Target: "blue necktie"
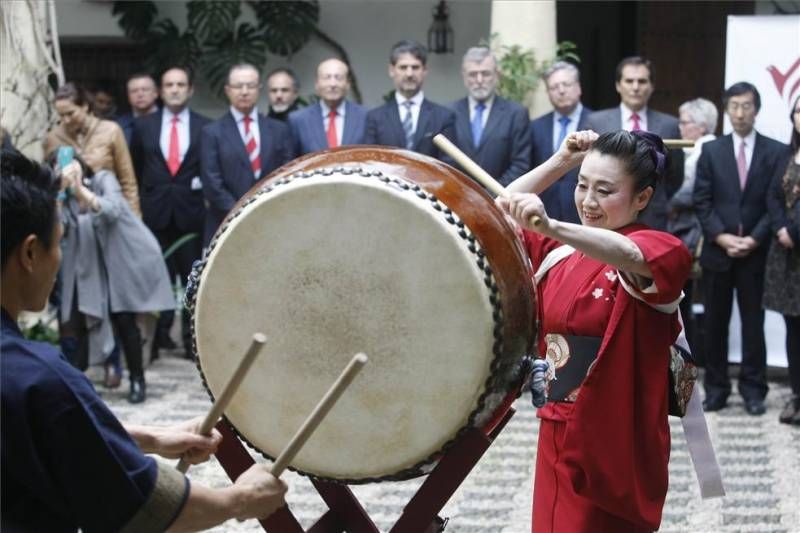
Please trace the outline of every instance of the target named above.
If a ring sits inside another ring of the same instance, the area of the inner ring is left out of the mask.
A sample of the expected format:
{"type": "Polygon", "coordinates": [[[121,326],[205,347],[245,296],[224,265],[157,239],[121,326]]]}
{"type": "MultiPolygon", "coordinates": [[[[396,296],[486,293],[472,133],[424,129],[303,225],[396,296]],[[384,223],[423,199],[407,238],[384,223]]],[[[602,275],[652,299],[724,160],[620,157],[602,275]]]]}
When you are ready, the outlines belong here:
{"type": "Polygon", "coordinates": [[[567,134],[568,128],[571,121],[569,117],[565,116],[561,116],[558,121],[560,125],[559,135],[558,140],[554,147],[554,152],[557,152],[564,140],[567,134]]]}
{"type": "Polygon", "coordinates": [[[402,121],[402,125],[405,133],[406,147],[409,151],[413,147],[414,139],[413,118],[411,109],[414,104],[413,101],[408,100],[402,104],[405,106],[405,114],[402,121]]]}
{"type": "Polygon", "coordinates": [[[477,149],[480,143],[483,127],[483,113],[485,109],[485,105],[483,102],[479,102],[475,107],[474,111],[474,115],[471,123],[471,127],[474,147],[477,149]]]}

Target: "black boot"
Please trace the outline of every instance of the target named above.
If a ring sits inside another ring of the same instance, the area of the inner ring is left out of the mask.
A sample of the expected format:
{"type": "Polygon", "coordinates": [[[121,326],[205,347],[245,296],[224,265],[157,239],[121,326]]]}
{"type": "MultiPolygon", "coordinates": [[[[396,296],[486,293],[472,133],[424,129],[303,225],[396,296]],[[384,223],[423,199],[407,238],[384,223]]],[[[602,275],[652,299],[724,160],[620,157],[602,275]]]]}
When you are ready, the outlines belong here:
{"type": "Polygon", "coordinates": [[[144,402],[146,398],[146,387],[145,382],[143,377],[131,379],[130,391],[128,397],[129,403],[135,404],[144,402]]]}
{"type": "Polygon", "coordinates": [[[797,424],[800,420],[800,396],[792,396],[779,415],[779,420],[781,423],[792,424],[797,424]]]}

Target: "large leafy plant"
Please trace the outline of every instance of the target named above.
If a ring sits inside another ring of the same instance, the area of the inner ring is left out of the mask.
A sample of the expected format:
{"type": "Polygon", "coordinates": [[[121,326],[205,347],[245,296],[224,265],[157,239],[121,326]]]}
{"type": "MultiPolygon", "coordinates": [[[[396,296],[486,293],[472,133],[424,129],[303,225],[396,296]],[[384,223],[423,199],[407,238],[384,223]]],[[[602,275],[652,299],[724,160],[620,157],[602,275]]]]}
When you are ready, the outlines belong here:
{"type": "Polygon", "coordinates": [[[500,44],[498,34],[493,34],[490,39],[481,41],[481,45],[490,47],[498,59],[498,67],[501,74],[498,84],[497,91],[504,98],[524,104],[527,96],[535,91],[539,84],[543,73],[556,61],[568,61],[580,63],[580,59],[577,53],[577,47],[574,42],[564,41],[558,43],[554,57],[544,60],[537,60],[533,50],[519,45],[513,45],[509,46],[500,44]]]}
{"type": "MultiPolygon", "coordinates": [[[[212,1],[192,0],[187,3],[187,27],[182,33],[174,22],[166,17],[160,19],[157,4],[151,1],[114,1],[113,12],[126,35],[144,46],[144,67],[153,72],[158,72],[171,65],[183,64],[203,73],[214,91],[221,94],[228,68],[235,63],[246,62],[260,67],[266,63],[268,55],[290,56],[304,46],[314,34],[318,34],[319,4],[318,0],[303,0],[272,2],[250,1],[212,1]],[[240,18],[246,18],[249,22],[239,22],[240,18]]],[[[334,46],[343,52],[340,46],[334,42],[334,46]]]]}

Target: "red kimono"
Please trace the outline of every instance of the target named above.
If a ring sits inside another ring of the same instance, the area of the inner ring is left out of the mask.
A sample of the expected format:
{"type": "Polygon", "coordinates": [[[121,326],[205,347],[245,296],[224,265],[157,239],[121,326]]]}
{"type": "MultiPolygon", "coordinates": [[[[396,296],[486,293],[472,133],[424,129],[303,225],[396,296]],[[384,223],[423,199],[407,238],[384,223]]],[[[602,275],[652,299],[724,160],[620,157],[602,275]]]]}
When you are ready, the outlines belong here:
{"type": "MultiPolygon", "coordinates": [[[[658,529],[668,486],[668,465],[670,446],[668,419],[668,350],[680,331],[677,314],[660,312],[647,304],[668,304],[679,298],[691,266],[691,257],[680,241],[671,235],[639,225],[632,225],[620,230],[639,246],[653,274],[653,285],[644,291],[633,289],[646,303],[631,296],[621,285],[617,269],[576,251],[551,268],[537,286],[540,323],[539,352],[545,354],[544,336],[548,333],[602,337],[596,361],[581,385],[575,403],[550,402],[537,412],[541,419],[534,486],[533,529],[534,533],[607,533],[653,531],[658,529]]],[[[525,231],[525,243],[536,271],[546,255],[562,243],[525,231]]]]}

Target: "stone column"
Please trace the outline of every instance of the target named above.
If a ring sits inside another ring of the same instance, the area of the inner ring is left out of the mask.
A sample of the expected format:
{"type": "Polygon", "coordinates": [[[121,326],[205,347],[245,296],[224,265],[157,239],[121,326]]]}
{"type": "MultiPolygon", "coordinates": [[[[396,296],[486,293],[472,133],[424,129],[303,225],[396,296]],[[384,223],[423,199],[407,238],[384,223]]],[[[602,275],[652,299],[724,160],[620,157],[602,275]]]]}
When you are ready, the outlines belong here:
{"type": "Polygon", "coordinates": [[[64,79],[58,48],[53,1],[17,0],[0,2],[0,73],[2,77],[0,85],[0,125],[6,129],[16,147],[30,157],[42,160],[42,143],[45,133],[56,121],[52,101],[52,91],[48,82],[49,75],[55,74],[59,85],[64,79]]]}
{"type": "MultiPolygon", "coordinates": [[[[491,34],[497,34],[502,45],[510,46],[516,44],[533,49],[537,63],[554,58],[557,43],[556,36],[556,0],[493,0],[491,15],[491,34]]],[[[534,93],[528,97],[527,104],[531,116],[534,117],[553,110],[543,86],[541,82],[534,93]]]]}

